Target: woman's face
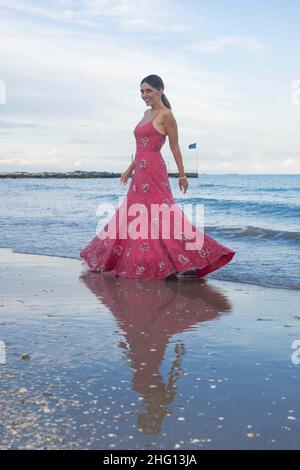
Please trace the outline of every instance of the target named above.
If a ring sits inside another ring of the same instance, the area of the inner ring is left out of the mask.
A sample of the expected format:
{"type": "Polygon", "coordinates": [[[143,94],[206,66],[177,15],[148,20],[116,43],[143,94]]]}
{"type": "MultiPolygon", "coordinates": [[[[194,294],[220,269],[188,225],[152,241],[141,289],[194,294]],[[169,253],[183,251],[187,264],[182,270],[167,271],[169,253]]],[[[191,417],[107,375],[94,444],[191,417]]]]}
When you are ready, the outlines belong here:
{"type": "Polygon", "coordinates": [[[145,101],[146,105],[153,105],[153,103],[159,100],[160,100],[162,92],[161,90],[158,90],[149,84],[145,82],[143,82],[140,88],[141,92],[141,96],[144,101],[145,101]]]}

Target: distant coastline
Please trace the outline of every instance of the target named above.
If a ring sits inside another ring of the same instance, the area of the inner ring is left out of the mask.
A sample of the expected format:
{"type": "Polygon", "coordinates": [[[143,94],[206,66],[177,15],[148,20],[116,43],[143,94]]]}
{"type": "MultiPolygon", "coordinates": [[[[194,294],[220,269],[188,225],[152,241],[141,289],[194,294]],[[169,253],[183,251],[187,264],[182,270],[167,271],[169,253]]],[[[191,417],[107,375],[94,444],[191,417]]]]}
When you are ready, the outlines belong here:
{"type": "MultiPolygon", "coordinates": [[[[29,172],[8,172],[0,173],[0,178],[119,178],[122,173],[109,172],[85,171],[59,172],[44,172],[37,172],[33,173],[29,172]]],[[[198,174],[194,172],[186,172],[186,177],[198,177],[198,174]]],[[[178,177],[178,173],[172,173],[168,173],[168,177],[178,177]]]]}

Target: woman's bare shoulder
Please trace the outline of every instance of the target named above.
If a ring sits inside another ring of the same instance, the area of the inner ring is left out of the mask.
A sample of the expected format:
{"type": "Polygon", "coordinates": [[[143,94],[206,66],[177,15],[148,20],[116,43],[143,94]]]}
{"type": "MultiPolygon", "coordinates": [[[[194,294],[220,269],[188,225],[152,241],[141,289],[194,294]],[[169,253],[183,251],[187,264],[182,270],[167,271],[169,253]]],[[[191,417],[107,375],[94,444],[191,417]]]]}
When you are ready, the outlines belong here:
{"type": "Polygon", "coordinates": [[[168,120],[172,120],[173,117],[173,119],[175,118],[173,113],[171,109],[167,108],[166,107],[163,111],[162,109],[162,116],[168,120]]]}
{"type": "Polygon", "coordinates": [[[175,121],[175,117],[171,109],[167,108],[163,110],[161,115],[163,123],[171,123],[175,121]]]}

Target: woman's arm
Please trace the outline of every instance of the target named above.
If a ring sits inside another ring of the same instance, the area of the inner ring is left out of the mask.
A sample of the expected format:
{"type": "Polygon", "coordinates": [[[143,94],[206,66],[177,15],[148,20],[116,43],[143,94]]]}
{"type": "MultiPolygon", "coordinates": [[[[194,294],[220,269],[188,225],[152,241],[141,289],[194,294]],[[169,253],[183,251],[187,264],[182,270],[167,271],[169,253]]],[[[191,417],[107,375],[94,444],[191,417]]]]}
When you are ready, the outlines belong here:
{"type": "Polygon", "coordinates": [[[177,123],[171,111],[165,111],[163,118],[163,124],[168,135],[169,141],[169,145],[172,152],[178,168],[179,176],[180,177],[186,176],[185,175],[183,161],[178,141],[178,132],[177,123]]]}
{"type": "Polygon", "coordinates": [[[175,119],[171,110],[166,110],[162,116],[163,120],[163,125],[169,138],[169,145],[172,152],[177,165],[179,174],[178,177],[180,190],[186,192],[188,188],[188,182],[185,174],[182,156],[179,146],[178,139],[178,133],[177,124],[175,119]]]}
{"type": "Polygon", "coordinates": [[[135,162],[133,161],[127,169],[122,174],[120,178],[120,183],[126,185],[126,184],[128,180],[129,176],[131,176],[133,170],[135,166],[135,162]]]}
{"type": "Polygon", "coordinates": [[[131,174],[132,171],[135,167],[135,163],[133,160],[132,162],[129,167],[128,167],[126,171],[127,171],[131,174]]]}

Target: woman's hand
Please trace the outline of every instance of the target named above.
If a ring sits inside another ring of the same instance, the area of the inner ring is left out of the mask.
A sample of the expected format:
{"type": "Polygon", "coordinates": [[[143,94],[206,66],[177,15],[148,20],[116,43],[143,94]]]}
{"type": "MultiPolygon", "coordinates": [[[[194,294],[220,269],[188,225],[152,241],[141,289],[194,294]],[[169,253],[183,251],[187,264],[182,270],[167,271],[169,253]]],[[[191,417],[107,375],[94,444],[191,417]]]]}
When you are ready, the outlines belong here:
{"type": "Polygon", "coordinates": [[[179,187],[181,191],[184,190],[184,194],[187,190],[188,188],[188,181],[186,177],[184,178],[179,178],[179,187]]]}
{"type": "Polygon", "coordinates": [[[120,178],[120,184],[126,185],[128,180],[129,176],[131,176],[132,171],[127,169],[125,172],[123,172],[120,178]]]}

